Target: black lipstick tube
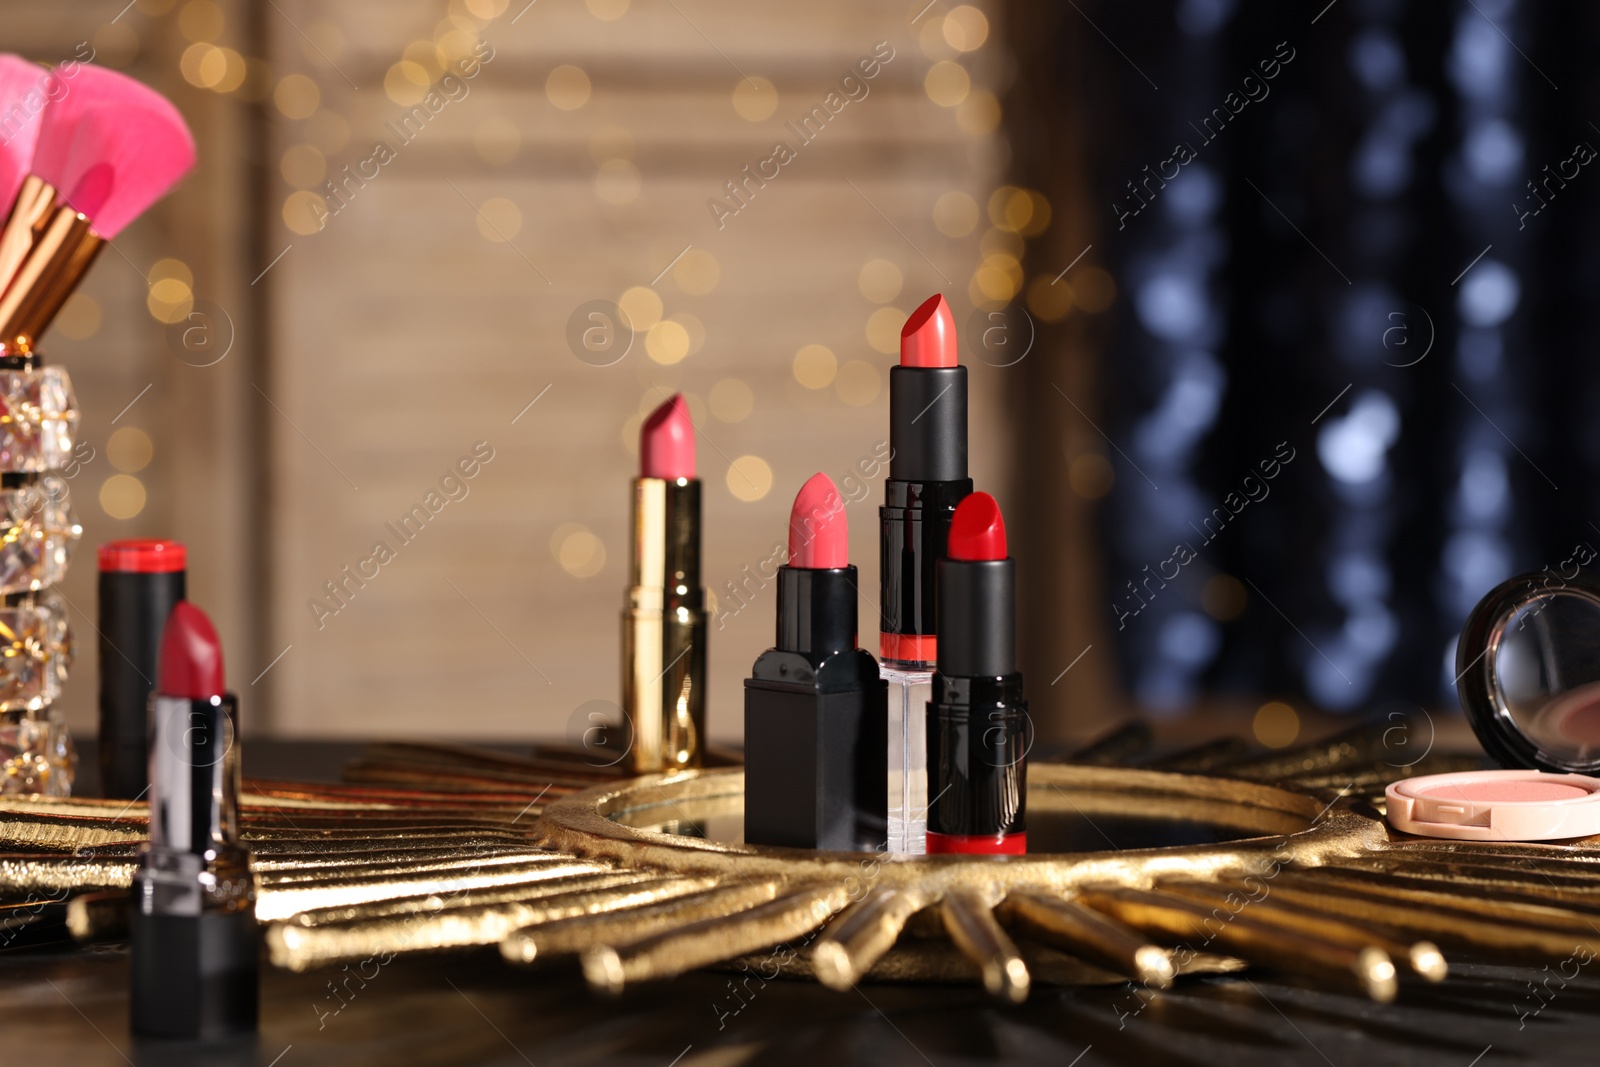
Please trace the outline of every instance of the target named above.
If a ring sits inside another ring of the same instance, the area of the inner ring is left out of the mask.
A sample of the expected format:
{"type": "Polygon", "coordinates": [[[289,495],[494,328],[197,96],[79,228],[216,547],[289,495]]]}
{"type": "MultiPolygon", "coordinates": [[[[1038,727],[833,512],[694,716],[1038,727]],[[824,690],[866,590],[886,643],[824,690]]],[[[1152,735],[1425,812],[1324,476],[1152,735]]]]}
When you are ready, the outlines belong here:
{"type": "Polygon", "coordinates": [[[1025,852],[1026,756],[1032,740],[1022,675],[1015,667],[1015,561],[1009,559],[977,561],[939,560],[939,656],[926,723],[930,803],[927,824],[927,853],[1018,854],[1025,852]]]}
{"type": "Polygon", "coordinates": [[[833,850],[882,849],[886,837],[887,689],[872,654],[857,647],[857,569],[853,566],[824,569],[780,567],[777,573],[777,645],[759,656],[745,685],[745,842],[752,844],[833,850]]]}
{"type": "Polygon", "coordinates": [[[968,471],[967,423],[968,395],[966,366],[948,367],[895,366],[890,370],[891,458],[885,505],[880,508],[880,653],[886,666],[912,670],[931,670],[936,660],[936,565],[946,551],[951,520],[956,506],[974,490],[968,471]]]}
{"type": "Polygon", "coordinates": [[[260,941],[254,910],[256,892],[247,852],[240,844],[238,817],[240,775],[235,698],[231,694],[207,699],[155,696],[150,704],[150,835],[135,875],[131,913],[131,1029],[141,1037],[220,1039],[254,1032],[257,1024],[260,941]]]}
{"type": "Polygon", "coordinates": [[[142,796],[148,783],[149,698],[154,689],[161,636],[170,610],[186,596],[186,547],[177,541],[134,540],[104,543],[98,550],[99,715],[98,754],[102,797],[131,800],[142,796]]]}

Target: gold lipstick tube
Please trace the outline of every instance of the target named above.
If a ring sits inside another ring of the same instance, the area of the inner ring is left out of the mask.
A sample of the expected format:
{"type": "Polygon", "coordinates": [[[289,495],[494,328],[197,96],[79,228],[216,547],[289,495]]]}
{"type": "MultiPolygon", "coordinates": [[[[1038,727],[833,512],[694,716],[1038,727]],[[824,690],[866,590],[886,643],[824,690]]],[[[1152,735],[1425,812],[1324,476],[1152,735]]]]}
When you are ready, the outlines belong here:
{"type": "Polygon", "coordinates": [[[628,758],[635,774],[699,767],[704,736],[707,621],[704,592],[700,583],[701,482],[697,479],[636,478],[632,514],[633,546],[627,602],[623,617],[622,708],[632,738],[628,758]]]}

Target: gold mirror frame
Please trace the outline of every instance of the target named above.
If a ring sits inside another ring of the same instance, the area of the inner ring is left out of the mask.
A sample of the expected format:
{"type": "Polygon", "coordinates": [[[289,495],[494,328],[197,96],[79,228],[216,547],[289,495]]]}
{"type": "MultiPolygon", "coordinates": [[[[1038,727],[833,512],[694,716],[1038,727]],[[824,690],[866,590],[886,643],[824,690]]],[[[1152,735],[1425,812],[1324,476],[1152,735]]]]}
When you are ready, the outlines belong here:
{"type": "MultiPolygon", "coordinates": [[[[1382,785],[1397,776],[1460,768],[1463,758],[1432,756],[1402,768],[1383,760],[1393,728],[1381,726],[1275,756],[1230,760],[1209,776],[1081,762],[1030,764],[1030,807],[1036,812],[1144,814],[1254,835],[1214,844],[1009,857],[911,857],[762,848],[675,835],[620,820],[687,821],[739,808],[742,770],[713,769],[621,781],[570,751],[515,757],[427,746],[378,746],[346,770],[347,784],[249,782],[241,815],[259,886],[258,907],[273,962],[296,970],[343,964],[341,974],[406,953],[492,946],[519,964],[576,956],[591,986],[609,992],[705,966],[733,967],[745,984],[796,975],[844,990],[863,980],[978,981],[999,998],[1021,1000],[1031,985],[1125,982],[1161,989],[1183,975],[1267,967],[1384,1000],[1395,996],[1402,968],[1434,982],[1446,976],[1443,948],[1549,963],[1600,953],[1600,852],[1591,841],[1545,844],[1451,842],[1395,834],[1381,820],[1382,785]]],[[[114,936],[146,818],[142,805],[0,796],[0,902],[73,899],[69,914],[80,937],[114,936]]]]}

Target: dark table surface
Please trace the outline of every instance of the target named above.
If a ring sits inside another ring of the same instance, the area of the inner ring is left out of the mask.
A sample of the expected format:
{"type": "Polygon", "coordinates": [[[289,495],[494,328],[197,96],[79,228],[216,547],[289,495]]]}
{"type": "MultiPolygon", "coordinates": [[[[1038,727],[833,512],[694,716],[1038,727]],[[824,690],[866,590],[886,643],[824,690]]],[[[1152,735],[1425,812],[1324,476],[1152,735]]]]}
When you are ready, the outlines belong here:
{"type": "MultiPolygon", "coordinates": [[[[395,959],[341,1000],[330,991],[338,970],[296,974],[268,968],[263,974],[262,1023],[258,1039],[235,1047],[136,1043],[127,1032],[126,946],[51,947],[0,952],[0,1065],[249,1064],[273,1067],[320,1065],[494,1065],[635,1064],[653,1067],[731,1067],[738,1064],[929,1064],[1046,1063],[1064,1067],[1109,1063],[1213,1064],[1436,1064],[1463,1067],[1555,1061],[1593,1062],[1600,1045],[1600,962],[1562,986],[1555,967],[1493,965],[1452,958],[1452,976],[1440,986],[1404,980],[1396,1003],[1383,1005],[1265,973],[1182,981],[1172,992],[1140,993],[1131,985],[1103,988],[1036,988],[1023,1007],[1000,1006],[968,987],[866,985],[842,995],[808,983],[777,981],[735,1000],[727,974],[699,972],[607,1000],[590,993],[574,967],[524,968],[504,964],[496,951],[395,959]]],[[[247,775],[331,779],[357,746],[257,742],[245,747],[247,775]]]]}

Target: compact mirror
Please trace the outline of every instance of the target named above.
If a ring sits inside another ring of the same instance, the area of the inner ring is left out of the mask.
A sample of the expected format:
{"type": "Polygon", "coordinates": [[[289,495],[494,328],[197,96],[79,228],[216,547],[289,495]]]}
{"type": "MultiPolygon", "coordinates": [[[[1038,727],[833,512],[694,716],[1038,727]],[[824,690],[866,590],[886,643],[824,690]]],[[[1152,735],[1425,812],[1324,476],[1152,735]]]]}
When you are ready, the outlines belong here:
{"type": "Polygon", "coordinates": [[[1489,754],[1506,767],[1600,774],[1600,585],[1576,578],[1565,581],[1548,572],[1511,579],[1491,592],[1476,607],[1464,629],[1457,653],[1457,691],[1472,727],[1489,754]]]}

